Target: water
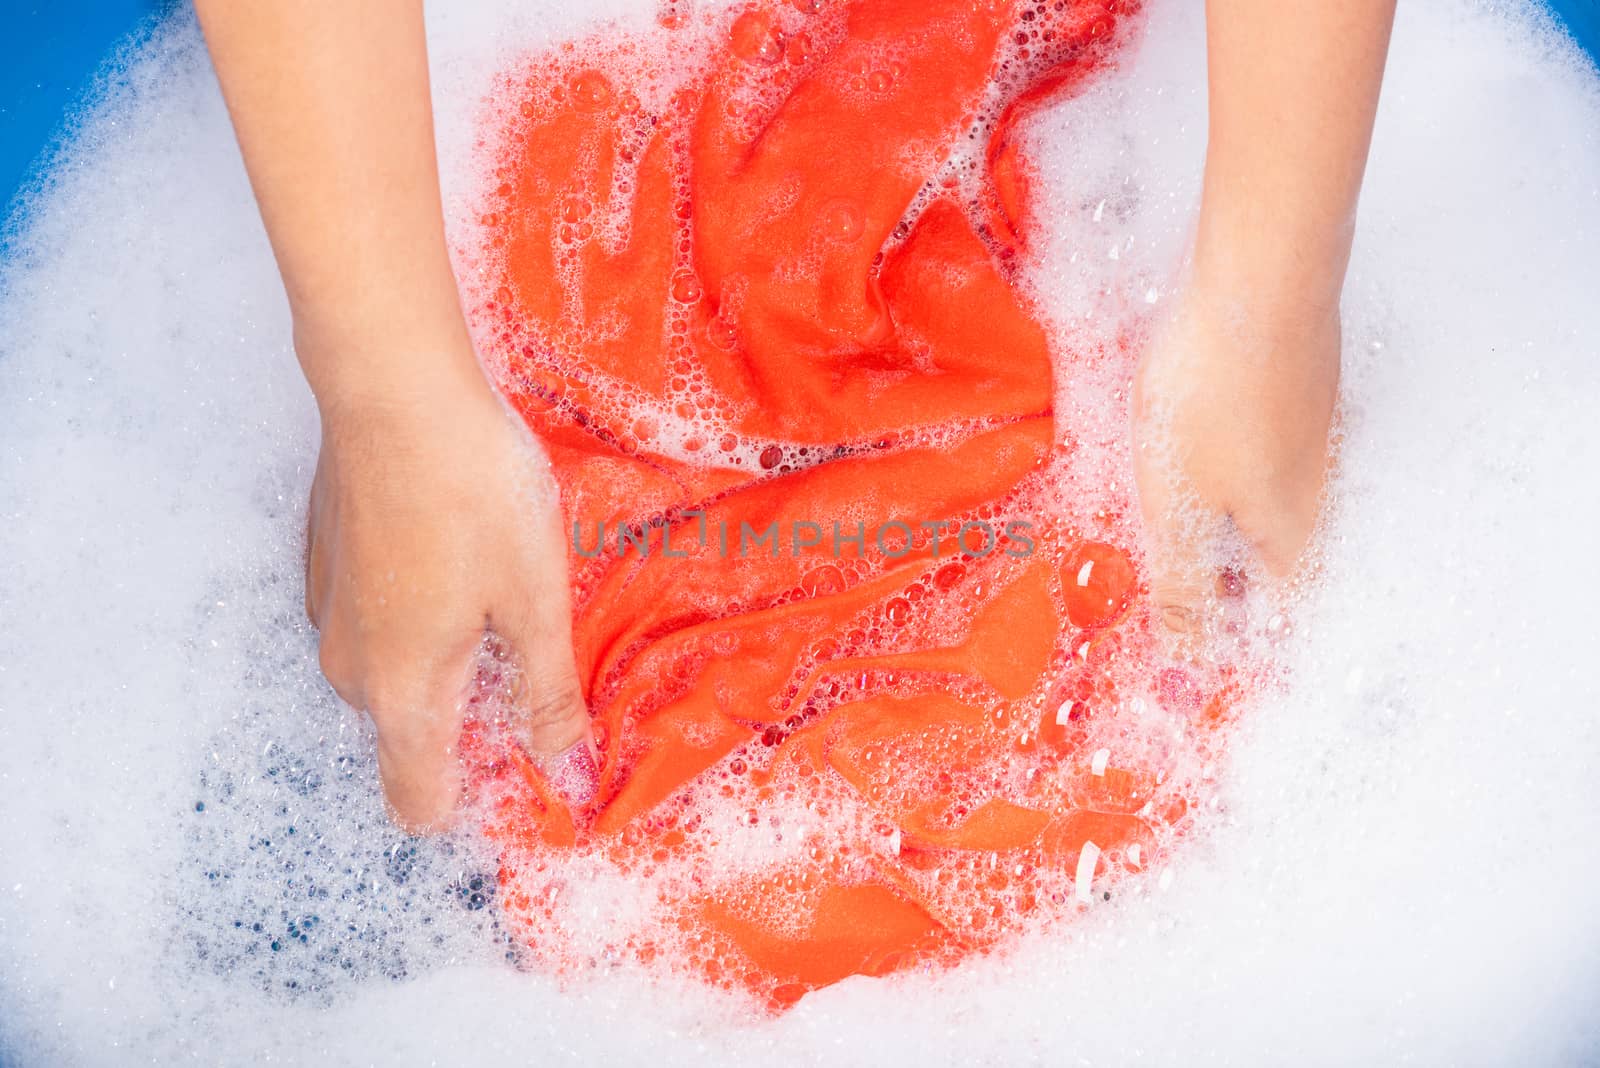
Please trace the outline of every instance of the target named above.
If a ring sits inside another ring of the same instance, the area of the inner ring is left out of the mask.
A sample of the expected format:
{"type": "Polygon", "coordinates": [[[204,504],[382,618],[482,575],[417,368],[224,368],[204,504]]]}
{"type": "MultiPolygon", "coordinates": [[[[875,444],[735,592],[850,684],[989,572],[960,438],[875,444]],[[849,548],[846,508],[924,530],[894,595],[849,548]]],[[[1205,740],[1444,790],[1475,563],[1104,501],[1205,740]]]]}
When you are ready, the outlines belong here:
{"type": "MultiPolygon", "coordinates": [[[[315,441],[314,411],[291,357],[286,309],[195,29],[182,17],[136,58],[36,197],[3,275],[0,358],[0,1061],[32,1064],[160,1060],[421,1063],[488,1058],[726,1063],[772,1060],[1108,1063],[1567,1063],[1600,1060],[1600,914],[1595,911],[1599,683],[1592,668],[1600,432],[1588,410],[1600,384],[1600,78],[1525,7],[1440,0],[1402,7],[1347,295],[1346,455],[1322,584],[1285,652],[1289,680],[1255,709],[1236,741],[1209,831],[1160,882],[1005,954],[946,973],[840,983],[775,1021],[670,976],[601,967],[561,977],[514,970],[481,877],[493,864],[469,839],[410,843],[382,821],[366,728],[337,707],[316,674],[314,637],[300,617],[300,533],[315,441]]],[[[1109,337],[1169,297],[1173,263],[1192,219],[1204,125],[1199,12],[1157,1],[1144,40],[1115,76],[1038,124],[1053,235],[1036,278],[1062,331],[1077,340],[1109,337]]],[[[576,33],[601,13],[483,2],[432,12],[449,199],[463,215],[477,101],[509,50],[576,33]]],[[[628,886],[598,880],[583,891],[594,916],[628,904],[628,886]]],[[[655,5],[615,2],[606,9],[643,25],[655,5]]]]}

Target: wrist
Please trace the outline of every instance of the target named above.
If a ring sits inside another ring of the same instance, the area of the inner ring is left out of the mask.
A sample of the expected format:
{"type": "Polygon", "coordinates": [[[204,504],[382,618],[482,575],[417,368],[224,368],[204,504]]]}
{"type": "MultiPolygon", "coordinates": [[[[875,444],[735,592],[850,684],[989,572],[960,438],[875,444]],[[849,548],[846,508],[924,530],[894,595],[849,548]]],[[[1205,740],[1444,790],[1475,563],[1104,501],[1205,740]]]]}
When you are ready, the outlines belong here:
{"type": "Polygon", "coordinates": [[[1336,317],[1350,254],[1353,227],[1349,219],[1327,217],[1304,206],[1277,206],[1214,193],[1209,187],[1203,199],[1193,252],[1193,287],[1218,295],[1226,294],[1247,306],[1250,313],[1288,326],[1298,323],[1316,325],[1336,317]]]}
{"type": "Polygon", "coordinates": [[[321,405],[356,403],[368,398],[381,402],[480,385],[483,379],[462,311],[455,279],[442,248],[438,256],[422,256],[397,262],[386,268],[368,267],[312,287],[289,288],[295,349],[308,381],[321,405]]]}
{"type": "Polygon", "coordinates": [[[1304,299],[1299,295],[1253,289],[1233,275],[1225,278],[1192,276],[1179,311],[1179,330],[1183,345],[1209,354],[1208,364],[1215,373],[1246,376],[1258,383],[1277,383],[1288,388],[1291,383],[1325,382],[1337,377],[1340,358],[1340,317],[1337,299],[1329,303],[1304,299]]]}
{"type": "Polygon", "coordinates": [[[1184,302],[1190,314],[1198,314],[1231,333],[1257,338],[1264,342],[1288,342],[1324,335],[1339,328],[1340,303],[1338,290],[1330,293],[1281,284],[1278,280],[1232,274],[1221,276],[1196,272],[1190,279],[1184,302]]]}
{"type": "Polygon", "coordinates": [[[380,327],[364,328],[347,321],[328,325],[295,323],[295,349],[324,421],[371,415],[390,418],[456,408],[494,400],[493,390],[479,364],[470,338],[459,316],[454,324],[442,323],[435,328],[392,330],[380,327]]]}

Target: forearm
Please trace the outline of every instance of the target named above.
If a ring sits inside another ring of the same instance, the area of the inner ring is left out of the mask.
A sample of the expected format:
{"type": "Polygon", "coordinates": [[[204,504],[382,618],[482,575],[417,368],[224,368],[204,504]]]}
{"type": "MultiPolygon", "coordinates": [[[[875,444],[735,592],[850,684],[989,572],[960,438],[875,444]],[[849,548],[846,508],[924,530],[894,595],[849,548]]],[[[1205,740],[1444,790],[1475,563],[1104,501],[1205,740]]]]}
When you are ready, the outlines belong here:
{"type": "Polygon", "coordinates": [[[1295,309],[1313,316],[1336,311],[1353,237],[1356,204],[1366,163],[1396,0],[1207,0],[1207,25],[1210,120],[1202,206],[1194,260],[1198,283],[1227,285],[1234,298],[1250,305],[1295,309]]]}
{"type": "Polygon", "coordinates": [[[323,407],[355,398],[424,398],[441,384],[479,373],[473,365],[445,241],[435,153],[421,0],[197,0],[197,8],[291,304],[298,352],[308,380],[323,407]]]}

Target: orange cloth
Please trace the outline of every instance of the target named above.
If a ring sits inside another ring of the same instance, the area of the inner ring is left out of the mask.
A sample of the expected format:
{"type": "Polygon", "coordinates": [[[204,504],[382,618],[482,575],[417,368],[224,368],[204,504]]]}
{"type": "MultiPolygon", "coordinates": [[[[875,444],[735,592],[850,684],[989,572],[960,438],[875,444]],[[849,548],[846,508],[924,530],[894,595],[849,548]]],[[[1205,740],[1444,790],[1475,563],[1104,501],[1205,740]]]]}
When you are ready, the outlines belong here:
{"type": "MultiPolygon", "coordinates": [[[[488,829],[503,850],[502,907],[517,934],[535,946],[556,938],[535,875],[552,852],[591,847],[629,873],[675,864],[694,874],[662,903],[675,947],[711,978],[754,990],[778,1005],[851,974],[884,974],[915,960],[949,961],[1041,915],[1070,909],[1089,842],[1088,881],[1148,864],[1156,834],[1183,816],[1184,789],[1148,754],[1093,760],[1117,701],[1114,665],[1147,660],[1133,565],[1114,544],[1123,500],[1107,491],[1101,530],[1052,519],[1051,501],[1070,456],[1053,421],[1050,342],[1013,278],[1030,232],[1027,167],[1013,135],[1020,115],[1087,77],[1114,51],[1119,0],[786,0],[749,7],[704,33],[668,4],[656,35],[595,40],[532,62],[514,77],[485,232],[488,294],[479,316],[486,351],[508,353],[501,384],[548,446],[574,529],[575,646],[606,757],[593,808],[572,814],[515,752],[481,755],[495,802],[488,829]],[[771,812],[812,814],[811,845],[722,869],[707,816],[746,805],[755,825],[771,812]],[[638,539],[616,551],[619,525],[638,539]]],[[[1189,715],[1193,749],[1221,718],[1217,699],[1189,715]]],[[[644,958],[665,947],[635,939],[624,948],[644,958]]]]}

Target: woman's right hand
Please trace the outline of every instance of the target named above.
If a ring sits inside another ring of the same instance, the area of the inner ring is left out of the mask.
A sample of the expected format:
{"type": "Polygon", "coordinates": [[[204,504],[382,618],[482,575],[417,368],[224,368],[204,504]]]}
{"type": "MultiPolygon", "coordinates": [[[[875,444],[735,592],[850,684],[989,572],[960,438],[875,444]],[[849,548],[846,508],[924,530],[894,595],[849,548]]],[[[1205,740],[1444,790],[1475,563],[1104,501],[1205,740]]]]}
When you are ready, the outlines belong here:
{"type": "MultiPolygon", "coordinates": [[[[572,650],[567,572],[558,496],[542,451],[527,430],[494,394],[471,358],[471,350],[424,362],[453,370],[413,395],[325,396],[319,391],[323,420],[322,448],[311,493],[306,610],[321,633],[321,666],[342,699],[370,714],[376,727],[379,770],[396,821],[414,832],[440,829],[454,812],[462,785],[456,750],[479,648],[490,631],[509,647],[521,667],[515,697],[526,717],[525,741],[534,758],[566,750],[587,738],[590,727],[572,650]]],[[[463,337],[444,344],[471,346],[463,337]]]]}

